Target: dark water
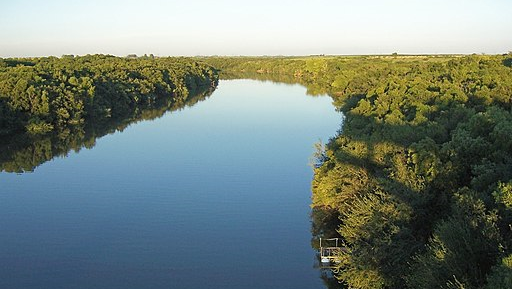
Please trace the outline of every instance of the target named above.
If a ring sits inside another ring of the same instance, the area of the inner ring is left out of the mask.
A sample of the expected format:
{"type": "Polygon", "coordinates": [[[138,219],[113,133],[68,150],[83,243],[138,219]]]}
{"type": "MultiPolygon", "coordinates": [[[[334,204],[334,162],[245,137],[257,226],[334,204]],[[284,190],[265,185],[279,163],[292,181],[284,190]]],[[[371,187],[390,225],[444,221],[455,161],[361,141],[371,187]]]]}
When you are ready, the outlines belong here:
{"type": "Polygon", "coordinates": [[[325,143],[340,126],[341,116],[336,113],[329,97],[305,96],[306,89],[300,86],[248,80],[222,81],[210,98],[182,111],[169,113],[156,120],[137,123],[123,131],[98,139],[94,148],[70,153],[67,157],[57,158],[40,166],[32,173],[20,174],[0,173],[0,288],[295,288],[324,288],[319,272],[315,267],[315,253],[311,247],[311,228],[309,216],[311,169],[307,164],[315,143],[321,138],[325,143]]]}

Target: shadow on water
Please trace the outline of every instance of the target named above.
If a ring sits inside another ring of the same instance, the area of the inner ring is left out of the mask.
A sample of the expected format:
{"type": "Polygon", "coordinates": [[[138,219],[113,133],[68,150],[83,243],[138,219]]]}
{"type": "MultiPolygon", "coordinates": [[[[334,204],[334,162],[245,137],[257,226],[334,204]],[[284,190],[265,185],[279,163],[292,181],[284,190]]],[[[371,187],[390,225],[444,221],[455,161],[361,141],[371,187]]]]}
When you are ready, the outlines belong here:
{"type": "Polygon", "coordinates": [[[126,116],[119,118],[112,118],[99,122],[88,123],[83,127],[73,127],[62,129],[57,132],[41,135],[20,134],[7,137],[0,139],[0,172],[17,173],[23,173],[32,172],[38,166],[59,156],[65,156],[71,151],[79,152],[83,147],[89,149],[94,147],[97,139],[109,134],[112,134],[118,131],[122,131],[132,124],[142,121],[153,120],[162,117],[165,113],[175,111],[194,106],[195,104],[208,98],[213,92],[215,88],[207,87],[202,88],[198,88],[195,93],[191,93],[184,101],[175,101],[171,99],[162,99],[158,102],[153,104],[149,107],[143,108],[136,108],[130,116],[126,116]]]}

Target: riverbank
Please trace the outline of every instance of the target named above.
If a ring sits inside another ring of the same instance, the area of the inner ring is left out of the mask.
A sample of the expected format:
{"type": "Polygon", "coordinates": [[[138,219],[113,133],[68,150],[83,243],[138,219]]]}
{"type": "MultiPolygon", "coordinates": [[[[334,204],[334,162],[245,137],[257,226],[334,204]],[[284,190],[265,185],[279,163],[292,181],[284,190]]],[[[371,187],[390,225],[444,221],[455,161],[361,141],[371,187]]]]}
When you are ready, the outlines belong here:
{"type": "Polygon", "coordinates": [[[210,66],[189,59],[177,58],[143,58],[131,59],[102,55],[83,56],[83,57],[0,59],[0,161],[0,171],[21,173],[31,171],[41,164],[58,156],[66,156],[70,150],[78,151],[82,148],[94,146],[96,139],[123,129],[138,121],[158,118],[168,111],[174,111],[194,104],[207,98],[218,85],[218,72],[210,66]]]}
{"type": "Polygon", "coordinates": [[[310,94],[328,92],[333,98],[335,106],[345,114],[345,122],[339,134],[329,142],[317,168],[312,186],[312,206],[339,215],[338,232],[345,244],[337,277],[352,288],[482,288],[510,288],[510,258],[512,251],[511,217],[512,165],[512,117],[511,113],[512,85],[511,54],[427,57],[339,57],[279,58],[204,58],[206,62],[228,73],[249,72],[270,75],[286,75],[307,86],[310,94]]]}
{"type": "Polygon", "coordinates": [[[169,100],[177,104],[186,102],[188,97],[205,88],[216,87],[218,80],[217,72],[213,67],[186,58],[124,58],[105,55],[89,55],[81,57],[65,56],[60,58],[52,57],[0,59],[0,134],[5,135],[16,133],[44,134],[72,127],[82,127],[90,122],[113,118],[128,118],[138,114],[140,110],[154,107],[163,100],[169,100]]]}
{"type": "MultiPolygon", "coordinates": [[[[336,232],[319,229],[319,224],[312,224],[317,237],[338,234],[343,240],[344,250],[340,250],[337,279],[353,288],[509,288],[512,252],[512,130],[512,55],[344,57],[216,57],[185,59],[124,59],[107,56],[88,56],[81,58],[6,60],[0,61],[0,104],[2,133],[24,132],[36,136],[45,135],[53,131],[70,134],[68,128],[82,127],[91,119],[129,118],[133,115],[144,115],[144,108],[151,108],[163,97],[171,100],[171,105],[185,103],[190,91],[205,84],[215,87],[218,69],[231,78],[246,74],[274,77],[288,83],[300,83],[307,87],[309,95],[330,94],[336,108],[345,114],[343,127],[317,155],[312,186],[313,219],[337,227],[336,232]]],[[[45,155],[48,149],[42,149],[40,154],[45,155]]]]}

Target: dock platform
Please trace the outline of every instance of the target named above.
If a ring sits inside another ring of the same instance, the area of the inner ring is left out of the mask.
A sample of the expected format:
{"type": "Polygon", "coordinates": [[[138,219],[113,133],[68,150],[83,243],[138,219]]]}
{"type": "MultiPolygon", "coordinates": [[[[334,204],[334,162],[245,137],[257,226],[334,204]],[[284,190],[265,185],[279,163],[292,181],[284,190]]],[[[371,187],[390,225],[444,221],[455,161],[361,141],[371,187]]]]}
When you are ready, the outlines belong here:
{"type": "Polygon", "coordinates": [[[320,260],[322,265],[328,265],[330,264],[337,263],[339,259],[339,254],[342,250],[342,249],[339,245],[339,238],[335,238],[325,239],[320,238],[320,260]],[[323,245],[328,245],[326,246],[323,245]]]}

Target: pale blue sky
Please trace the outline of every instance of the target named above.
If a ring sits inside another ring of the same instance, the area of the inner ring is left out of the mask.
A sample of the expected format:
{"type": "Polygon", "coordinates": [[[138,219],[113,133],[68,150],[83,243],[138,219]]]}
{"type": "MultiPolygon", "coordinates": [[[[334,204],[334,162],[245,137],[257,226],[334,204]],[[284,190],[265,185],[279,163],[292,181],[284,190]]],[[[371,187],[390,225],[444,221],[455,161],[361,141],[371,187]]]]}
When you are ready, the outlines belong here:
{"type": "Polygon", "coordinates": [[[181,1],[147,0],[142,1],[128,0],[0,0],[0,57],[27,56],[40,56],[70,54],[78,55],[99,53],[119,55],[152,53],[159,56],[174,55],[288,55],[333,54],[444,53],[504,53],[512,50],[512,0],[433,0],[429,1],[409,0],[261,0],[257,1],[229,0],[185,0],[181,1]]]}

